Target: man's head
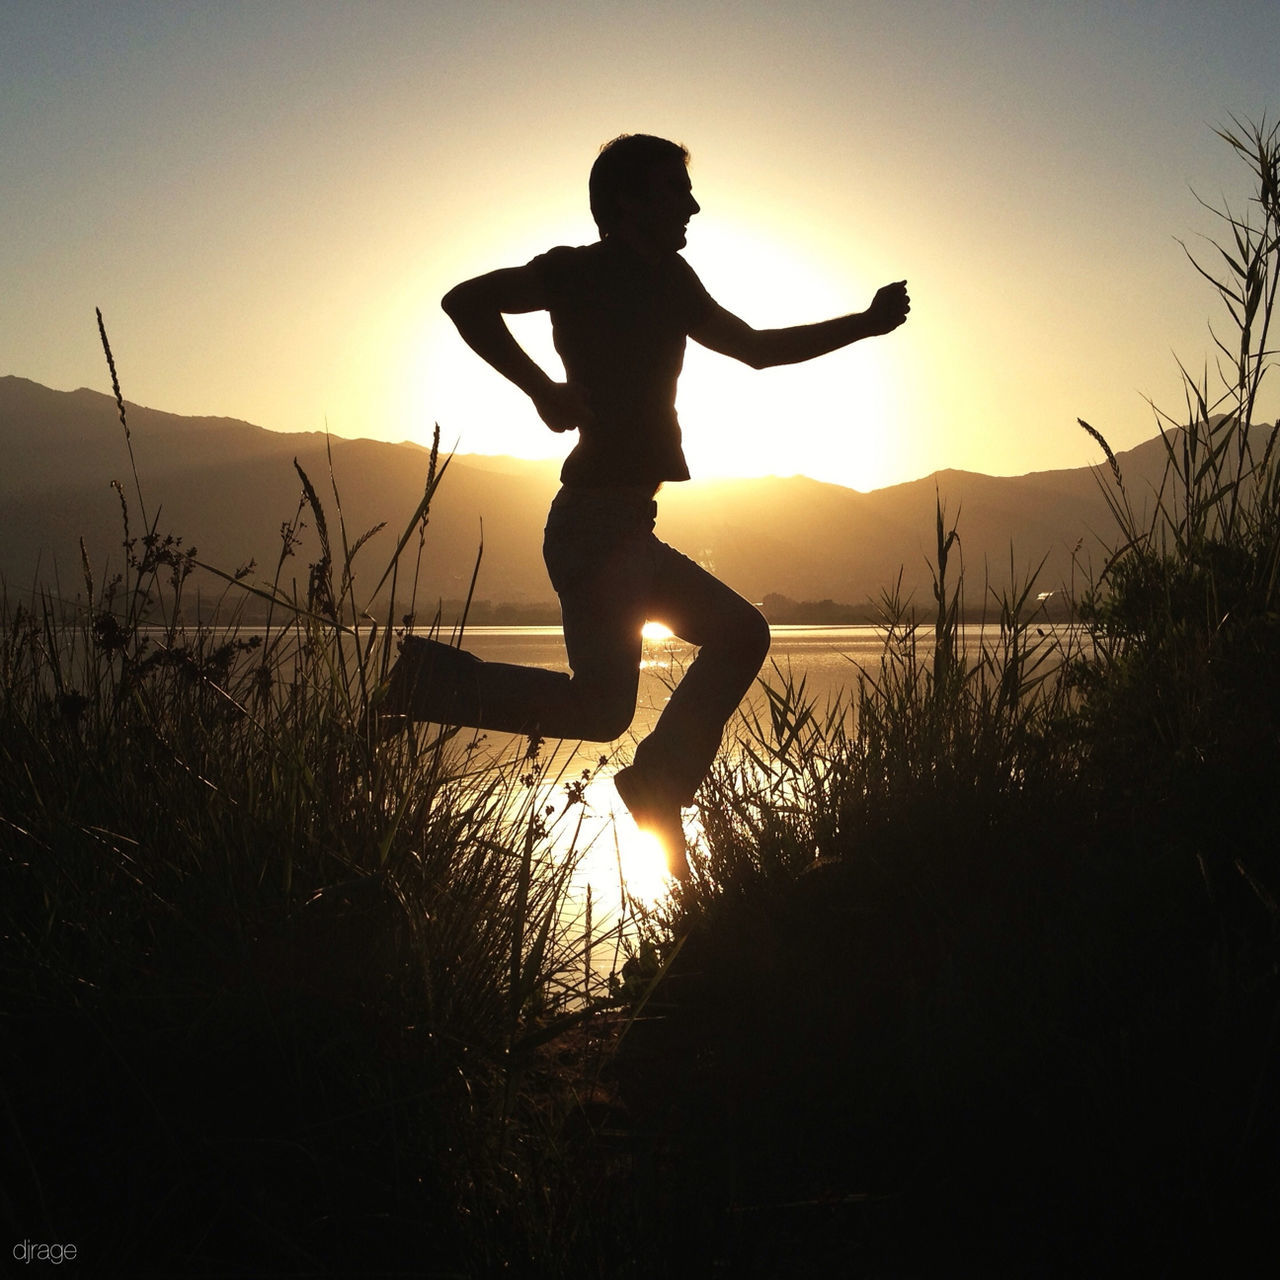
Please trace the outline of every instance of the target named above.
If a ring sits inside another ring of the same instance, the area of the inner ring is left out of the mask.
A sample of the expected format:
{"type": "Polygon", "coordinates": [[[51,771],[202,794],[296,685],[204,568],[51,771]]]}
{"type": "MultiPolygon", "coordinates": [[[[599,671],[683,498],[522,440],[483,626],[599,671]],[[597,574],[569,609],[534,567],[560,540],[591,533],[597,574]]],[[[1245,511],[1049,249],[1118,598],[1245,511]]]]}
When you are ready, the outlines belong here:
{"type": "Polygon", "coordinates": [[[683,224],[699,209],[690,192],[686,169],[690,158],[687,149],[680,145],[651,135],[634,134],[620,136],[602,147],[590,173],[589,190],[591,211],[602,238],[632,229],[637,221],[652,221],[656,215],[666,221],[680,221],[680,243],[671,247],[678,248],[683,246],[683,224]],[[660,212],[658,204],[666,205],[660,212]]]}

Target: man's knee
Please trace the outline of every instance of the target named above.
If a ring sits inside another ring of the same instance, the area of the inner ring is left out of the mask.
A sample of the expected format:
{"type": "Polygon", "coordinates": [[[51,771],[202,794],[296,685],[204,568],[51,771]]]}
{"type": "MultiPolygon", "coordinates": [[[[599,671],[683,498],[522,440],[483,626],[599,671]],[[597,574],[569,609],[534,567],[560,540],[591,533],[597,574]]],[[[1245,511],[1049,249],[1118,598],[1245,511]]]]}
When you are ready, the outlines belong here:
{"type": "Polygon", "coordinates": [[[736,620],[733,632],[733,642],[736,651],[741,654],[744,665],[750,665],[757,669],[762,666],[770,648],[771,636],[768,622],[760,612],[752,606],[743,610],[740,619],[736,620]]]}
{"type": "Polygon", "coordinates": [[[577,733],[573,735],[589,741],[608,742],[621,737],[630,726],[635,714],[636,689],[619,690],[584,684],[580,685],[575,681],[577,733]]]}

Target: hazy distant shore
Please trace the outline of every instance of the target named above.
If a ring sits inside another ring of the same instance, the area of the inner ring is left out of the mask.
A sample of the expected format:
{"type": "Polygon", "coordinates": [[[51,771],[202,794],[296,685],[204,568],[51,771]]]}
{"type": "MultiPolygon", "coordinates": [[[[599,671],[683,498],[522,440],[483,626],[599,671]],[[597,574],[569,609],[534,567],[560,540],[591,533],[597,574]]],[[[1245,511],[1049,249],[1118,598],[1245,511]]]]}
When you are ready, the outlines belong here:
{"type": "MultiPolygon", "coordinates": [[[[936,499],[956,518],[971,593],[962,604],[967,617],[978,619],[991,595],[1036,574],[1035,595],[1047,590],[1056,605],[1085,570],[1110,517],[1093,467],[1012,477],[945,471],[866,494],[807,477],[696,481],[663,489],[656,532],[762,608],[771,622],[815,625],[875,622],[882,593],[895,588],[927,614],[933,606],[930,583],[936,499]]],[[[307,475],[351,540],[370,534],[354,565],[357,583],[372,592],[377,570],[402,530],[394,524],[421,501],[430,455],[417,445],[286,434],[223,418],[195,418],[127,404],[133,453],[145,481],[152,514],[159,510],[158,534],[197,548],[199,561],[233,572],[252,563],[248,581],[268,581],[279,569],[281,586],[304,589],[308,567],[322,552],[318,531],[299,509],[299,470],[307,475]],[[287,551],[282,557],[282,528],[296,519],[287,551]]],[[[0,376],[0,440],[6,449],[6,470],[0,477],[0,520],[8,535],[0,551],[0,576],[12,591],[39,583],[66,597],[80,591],[83,558],[97,576],[117,570],[121,559],[120,498],[109,481],[130,475],[131,464],[113,398],[90,391],[58,392],[21,377],[0,376]]],[[[550,625],[558,619],[541,554],[541,532],[558,483],[556,463],[457,455],[431,505],[426,549],[414,572],[419,627],[443,599],[442,618],[451,626],[472,590],[471,619],[476,625],[550,625]]],[[[1131,493],[1140,498],[1163,467],[1164,447],[1158,439],[1118,456],[1131,493]]],[[[370,606],[376,617],[400,620],[408,608],[382,599],[370,606]]],[[[131,485],[124,487],[136,536],[142,515],[131,485]]],[[[200,582],[201,602],[211,609],[222,584],[200,582]]],[[[264,616],[255,601],[245,599],[243,617],[252,623],[264,616]]],[[[1082,457],[1101,456],[1083,436],[1082,457]]],[[[402,576],[396,595],[409,594],[402,576]]]]}

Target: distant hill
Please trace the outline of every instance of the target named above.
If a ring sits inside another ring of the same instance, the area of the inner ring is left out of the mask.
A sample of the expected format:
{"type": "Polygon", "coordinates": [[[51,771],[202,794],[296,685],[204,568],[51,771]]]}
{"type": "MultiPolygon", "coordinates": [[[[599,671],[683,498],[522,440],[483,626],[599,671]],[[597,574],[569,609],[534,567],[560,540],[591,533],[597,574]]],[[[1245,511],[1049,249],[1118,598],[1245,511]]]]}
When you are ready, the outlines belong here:
{"type": "MultiPolygon", "coordinates": [[[[702,481],[667,486],[660,499],[659,535],[702,562],[744,595],[866,605],[897,580],[926,607],[930,600],[928,560],[934,556],[935,492],[958,523],[971,604],[980,603],[984,573],[999,587],[1014,573],[1023,576],[1045,558],[1037,588],[1056,592],[1071,580],[1073,550],[1098,558],[1098,535],[1111,535],[1110,521],[1091,467],[1003,478],[951,470],[866,494],[804,477],[702,481]]],[[[358,579],[371,590],[423,492],[430,456],[423,446],[277,432],[227,418],[184,417],[128,404],[127,417],[144,500],[161,534],[173,533],[197,548],[201,559],[230,571],[255,559],[259,576],[270,577],[279,554],[281,524],[295,517],[302,488],[292,462],[296,457],[324,501],[332,536],[338,538],[328,448],[350,540],[382,521],[387,525],[358,554],[358,579]]],[[[17,376],[0,377],[0,529],[0,575],[10,593],[55,583],[63,596],[84,595],[78,539],[83,538],[96,574],[122,561],[121,507],[110,481],[121,482],[136,535],[142,529],[127,447],[113,398],[87,389],[59,393],[17,376]]],[[[541,529],[557,485],[558,463],[458,455],[453,459],[430,515],[418,603],[465,596],[483,533],[484,550],[476,598],[528,606],[555,602],[541,560],[541,529]]],[[[1157,438],[1119,457],[1131,494],[1140,494],[1162,466],[1163,446],[1157,438]]],[[[304,582],[319,545],[307,513],[301,543],[284,576],[304,582]]]]}

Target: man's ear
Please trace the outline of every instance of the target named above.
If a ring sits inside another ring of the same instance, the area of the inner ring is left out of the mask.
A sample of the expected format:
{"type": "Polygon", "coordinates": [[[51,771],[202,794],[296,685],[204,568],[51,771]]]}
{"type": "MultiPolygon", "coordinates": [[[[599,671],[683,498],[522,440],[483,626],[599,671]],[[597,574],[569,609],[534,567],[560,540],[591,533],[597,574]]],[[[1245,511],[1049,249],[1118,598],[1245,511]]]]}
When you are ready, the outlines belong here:
{"type": "Polygon", "coordinates": [[[643,202],[639,193],[618,191],[616,195],[615,202],[617,210],[624,215],[632,215],[643,202]]]}

